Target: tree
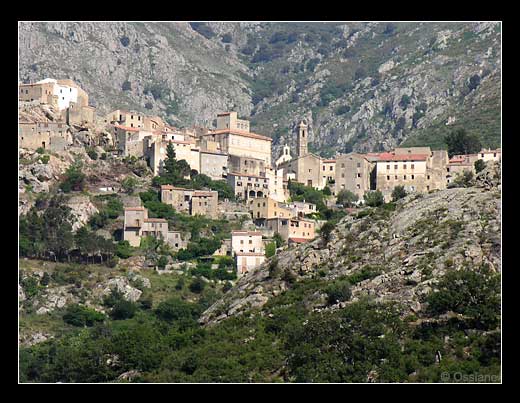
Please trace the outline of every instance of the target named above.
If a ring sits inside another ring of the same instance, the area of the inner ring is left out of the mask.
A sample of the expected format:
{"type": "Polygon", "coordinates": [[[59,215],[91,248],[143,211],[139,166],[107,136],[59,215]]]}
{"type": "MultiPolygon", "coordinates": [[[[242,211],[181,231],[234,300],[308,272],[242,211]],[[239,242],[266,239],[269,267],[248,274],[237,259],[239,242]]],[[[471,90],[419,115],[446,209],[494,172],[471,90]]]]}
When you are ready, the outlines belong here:
{"type": "Polygon", "coordinates": [[[482,171],[486,166],[486,164],[483,160],[479,159],[477,160],[476,160],[474,164],[475,170],[478,173],[482,171]]]}
{"type": "Polygon", "coordinates": [[[156,264],[159,268],[159,269],[163,270],[167,264],[168,263],[168,259],[167,256],[163,255],[161,255],[157,260],[156,264]]]}
{"type": "Polygon", "coordinates": [[[53,197],[49,203],[49,207],[43,212],[42,219],[43,226],[42,231],[43,239],[47,251],[52,252],[55,258],[64,256],[65,254],[68,256],[69,251],[72,247],[74,241],[72,231],[72,218],[71,209],[65,203],[64,197],[60,195],[53,197]]]}
{"type": "Polygon", "coordinates": [[[394,202],[405,197],[407,194],[406,190],[405,190],[404,186],[398,185],[399,186],[395,186],[392,192],[392,201],[394,201],[394,202]]]}
{"type": "Polygon", "coordinates": [[[66,172],[64,181],[60,184],[60,188],[63,192],[67,193],[72,190],[77,191],[83,191],[85,184],[85,180],[86,176],[81,172],[81,164],[75,164],[68,168],[66,172]]]}
{"type": "Polygon", "coordinates": [[[279,248],[284,245],[285,242],[281,235],[277,232],[273,235],[273,240],[276,244],[276,248],[279,248]]]}
{"type": "Polygon", "coordinates": [[[351,298],[351,293],[350,284],[348,280],[338,280],[326,288],[326,292],[328,297],[328,303],[332,305],[340,302],[347,301],[351,298]]]}
{"type": "Polygon", "coordinates": [[[332,222],[328,221],[321,227],[320,232],[321,236],[324,242],[326,243],[330,240],[331,234],[335,227],[335,226],[332,222]]]}
{"type": "Polygon", "coordinates": [[[267,258],[274,256],[276,252],[276,242],[272,242],[266,245],[265,252],[267,258]]]}
{"type": "Polygon", "coordinates": [[[479,138],[474,134],[468,134],[465,129],[458,129],[458,130],[450,132],[444,139],[448,147],[448,153],[450,157],[457,154],[471,154],[478,153],[482,147],[479,138]]]}
{"type": "Polygon", "coordinates": [[[189,288],[191,292],[200,294],[204,289],[206,284],[200,277],[196,277],[191,283],[189,287],[189,288]]]}
{"type": "Polygon", "coordinates": [[[364,201],[366,205],[372,207],[376,207],[380,206],[384,204],[384,198],[382,193],[378,190],[374,191],[370,191],[365,193],[364,196],[364,201]]]}
{"type": "Polygon", "coordinates": [[[126,193],[131,194],[133,193],[137,184],[137,182],[135,178],[128,176],[123,180],[121,184],[123,189],[126,193]]]}
{"type": "Polygon", "coordinates": [[[358,196],[354,193],[348,190],[345,189],[338,192],[337,199],[337,204],[341,204],[345,207],[351,207],[355,204],[354,203],[358,201],[358,196]]]}
{"type": "Polygon", "coordinates": [[[129,258],[132,254],[132,248],[129,243],[128,241],[124,240],[123,241],[119,241],[116,248],[116,255],[120,258],[125,259],[129,258]]]}
{"type": "Polygon", "coordinates": [[[68,305],[65,313],[63,317],[64,322],[72,325],[82,327],[87,326],[91,327],[97,322],[101,322],[105,319],[105,315],[92,309],[76,304],[71,304],[73,305],[68,305]]]}
{"type": "Polygon", "coordinates": [[[132,318],[135,314],[137,310],[137,305],[133,302],[125,300],[121,300],[116,302],[111,311],[111,317],[115,320],[121,320],[128,319],[132,318]]]}

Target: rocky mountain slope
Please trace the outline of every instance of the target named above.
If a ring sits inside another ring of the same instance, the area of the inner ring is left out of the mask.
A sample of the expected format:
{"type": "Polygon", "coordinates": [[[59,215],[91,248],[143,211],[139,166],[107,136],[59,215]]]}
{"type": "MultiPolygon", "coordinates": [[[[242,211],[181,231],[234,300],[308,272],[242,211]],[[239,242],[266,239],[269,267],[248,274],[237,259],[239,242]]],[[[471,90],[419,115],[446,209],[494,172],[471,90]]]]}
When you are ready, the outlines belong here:
{"type": "Polygon", "coordinates": [[[500,144],[500,112],[501,40],[499,23],[235,23],[216,22],[198,23],[50,22],[46,23],[21,23],[19,28],[20,62],[20,81],[33,81],[47,77],[70,77],[84,87],[101,113],[117,107],[130,108],[161,115],[177,125],[203,124],[211,125],[217,112],[237,110],[240,116],[252,120],[252,129],[273,136],[275,152],[285,143],[294,144],[294,128],[301,118],[309,120],[311,147],[327,155],[340,152],[387,149],[403,142],[439,145],[446,130],[462,126],[479,134],[487,147],[500,144]]]}
{"type": "Polygon", "coordinates": [[[411,314],[421,315],[425,307],[422,297],[430,292],[441,277],[448,272],[465,268],[472,270],[485,266],[494,272],[501,272],[501,230],[500,165],[492,164],[478,175],[473,187],[448,189],[417,196],[410,195],[398,202],[395,211],[369,209],[354,215],[347,216],[338,223],[327,243],[321,237],[308,244],[286,250],[264,264],[259,270],[249,273],[239,280],[236,286],[201,316],[201,323],[214,324],[231,317],[260,309],[271,299],[290,289],[292,283],[312,279],[319,279],[315,289],[310,291],[306,305],[309,310],[317,311],[338,309],[367,296],[377,302],[396,302],[400,304],[403,316],[411,314]],[[348,278],[352,285],[352,297],[349,301],[329,306],[324,288],[338,278],[348,278]]]}

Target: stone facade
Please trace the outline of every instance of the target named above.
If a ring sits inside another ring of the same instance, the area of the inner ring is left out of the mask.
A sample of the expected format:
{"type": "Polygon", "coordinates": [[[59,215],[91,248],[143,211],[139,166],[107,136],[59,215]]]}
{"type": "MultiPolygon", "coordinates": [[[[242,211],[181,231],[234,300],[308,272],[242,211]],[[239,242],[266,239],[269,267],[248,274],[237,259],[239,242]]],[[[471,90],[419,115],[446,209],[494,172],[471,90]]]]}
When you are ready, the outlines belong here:
{"type": "Polygon", "coordinates": [[[144,126],[145,116],[140,113],[132,111],[126,111],[118,109],[111,112],[105,116],[105,122],[108,123],[115,124],[132,128],[141,128],[145,129],[144,126]]]}
{"type": "Polygon", "coordinates": [[[240,200],[247,200],[251,198],[262,197],[269,197],[269,178],[255,175],[247,175],[233,172],[227,175],[227,183],[232,187],[235,195],[240,200]]]}
{"type": "Polygon", "coordinates": [[[212,180],[225,180],[228,170],[228,155],[216,152],[200,151],[200,169],[199,173],[209,176],[212,180]]]}
{"type": "Polygon", "coordinates": [[[41,148],[53,151],[62,151],[72,144],[72,136],[70,131],[64,122],[41,122],[33,123],[19,122],[19,147],[34,150],[41,148]]]}
{"type": "Polygon", "coordinates": [[[170,141],[156,140],[152,139],[148,141],[145,147],[146,153],[149,159],[149,164],[153,171],[154,175],[158,175],[161,171],[165,160],[167,157],[167,147],[169,142],[171,142],[174,148],[177,160],[184,160],[189,164],[190,168],[200,172],[200,155],[199,150],[195,148],[195,143],[191,141],[172,140],[170,141]]]}
{"type": "Polygon", "coordinates": [[[161,185],[161,201],[166,204],[171,205],[176,211],[183,212],[190,215],[204,215],[213,218],[217,218],[218,214],[217,208],[218,202],[218,191],[202,191],[191,189],[187,189],[176,187],[169,185],[161,185]]]}
{"type": "Polygon", "coordinates": [[[300,218],[272,218],[266,220],[266,224],[267,228],[275,233],[279,233],[286,242],[293,242],[300,243],[309,241],[315,238],[315,225],[314,221],[300,218]]]}
{"type": "Polygon", "coordinates": [[[305,185],[313,187],[317,189],[322,189],[324,186],[321,172],[322,170],[322,158],[314,154],[310,153],[306,155],[301,156],[286,162],[280,165],[280,168],[283,168],[286,179],[290,178],[289,174],[293,174],[296,181],[305,185]]]}
{"type": "Polygon", "coordinates": [[[239,156],[233,155],[229,155],[228,163],[230,172],[237,172],[245,174],[254,175],[259,176],[265,173],[266,169],[266,165],[264,160],[250,157],[239,156]]]}
{"type": "Polygon", "coordinates": [[[371,175],[376,165],[370,161],[364,154],[351,153],[338,156],[336,158],[335,181],[335,192],[336,196],[341,190],[347,190],[352,192],[362,199],[364,194],[373,188],[371,185],[371,175]]]}

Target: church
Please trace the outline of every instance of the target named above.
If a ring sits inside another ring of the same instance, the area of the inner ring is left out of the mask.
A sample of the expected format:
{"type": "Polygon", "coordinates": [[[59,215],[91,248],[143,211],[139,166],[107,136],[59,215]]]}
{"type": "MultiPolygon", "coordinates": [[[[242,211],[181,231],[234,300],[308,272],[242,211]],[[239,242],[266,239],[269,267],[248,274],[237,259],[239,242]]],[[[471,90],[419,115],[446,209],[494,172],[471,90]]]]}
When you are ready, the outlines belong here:
{"type": "Polygon", "coordinates": [[[327,186],[329,180],[333,180],[335,176],[335,160],[325,160],[316,154],[308,152],[308,128],[306,123],[302,121],[298,124],[297,147],[297,154],[295,158],[291,158],[287,146],[284,147],[283,154],[277,161],[277,163],[280,161],[278,168],[284,168],[285,180],[289,179],[320,190],[327,186]]]}

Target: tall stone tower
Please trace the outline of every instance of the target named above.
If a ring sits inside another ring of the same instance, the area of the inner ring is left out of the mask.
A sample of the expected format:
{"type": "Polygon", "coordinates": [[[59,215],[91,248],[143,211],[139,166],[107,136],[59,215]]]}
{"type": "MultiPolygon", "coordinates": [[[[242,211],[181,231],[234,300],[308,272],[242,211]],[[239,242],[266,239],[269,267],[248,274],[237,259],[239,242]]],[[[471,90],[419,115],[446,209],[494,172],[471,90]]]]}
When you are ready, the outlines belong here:
{"type": "Polygon", "coordinates": [[[307,126],[302,120],[298,126],[297,148],[297,156],[300,157],[305,155],[308,154],[307,141],[308,132],[307,131],[307,126]]]}

